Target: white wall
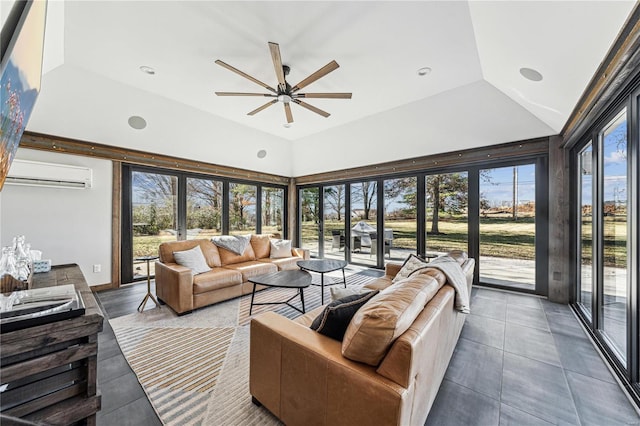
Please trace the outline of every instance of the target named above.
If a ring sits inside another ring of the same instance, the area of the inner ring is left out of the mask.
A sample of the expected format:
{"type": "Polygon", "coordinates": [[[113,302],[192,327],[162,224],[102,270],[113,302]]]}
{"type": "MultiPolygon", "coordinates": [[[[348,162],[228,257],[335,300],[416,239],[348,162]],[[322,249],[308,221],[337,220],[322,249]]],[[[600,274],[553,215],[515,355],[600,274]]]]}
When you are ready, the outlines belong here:
{"type": "Polygon", "coordinates": [[[0,243],[4,246],[9,245],[14,235],[25,235],[27,242],[31,243],[33,249],[42,250],[44,259],[51,259],[53,264],[78,263],[89,285],[99,285],[111,282],[111,247],[112,165],[111,161],[86,157],[24,149],[17,150],[16,158],[21,159],[88,167],[93,170],[93,187],[89,189],[71,189],[18,186],[5,184],[0,195],[0,243]],[[101,273],[94,273],[92,267],[96,264],[101,265],[101,273]]]}

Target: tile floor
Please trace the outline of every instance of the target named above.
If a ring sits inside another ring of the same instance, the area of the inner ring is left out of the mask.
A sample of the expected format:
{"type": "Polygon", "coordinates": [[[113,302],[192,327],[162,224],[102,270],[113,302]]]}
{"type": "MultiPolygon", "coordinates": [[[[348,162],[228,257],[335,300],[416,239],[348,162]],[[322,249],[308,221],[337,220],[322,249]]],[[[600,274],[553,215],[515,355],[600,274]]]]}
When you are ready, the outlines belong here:
{"type": "Polygon", "coordinates": [[[640,425],[640,417],[627,399],[580,326],[569,307],[549,302],[545,299],[475,287],[472,292],[471,313],[468,317],[444,380],[426,423],[430,426],[463,425],[599,425],[603,426],[624,425],[640,425]]]}
{"type": "MultiPolygon", "coordinates": [[[[593,347],[568,306],[551,303],[544,299],[475,287],[472,292],[472,312],[467,319],[450,365],[426,423],[430,426],[465,425],[491,426],[518,425],[640,425],[640,418],[593,347]]],[[[132,371],[124,359],[109,325],[106,320],[104,330],[99,336],[98,386],[102,396],[102,409],[97,415],[98,426],[123,425],[157,425],[161,424],[132,371]]],[[[118,290],[98,293],[98,298],[107,316],[113,318],[135,312],[146,291],[146,283],[124,287],[118,290]]]]}

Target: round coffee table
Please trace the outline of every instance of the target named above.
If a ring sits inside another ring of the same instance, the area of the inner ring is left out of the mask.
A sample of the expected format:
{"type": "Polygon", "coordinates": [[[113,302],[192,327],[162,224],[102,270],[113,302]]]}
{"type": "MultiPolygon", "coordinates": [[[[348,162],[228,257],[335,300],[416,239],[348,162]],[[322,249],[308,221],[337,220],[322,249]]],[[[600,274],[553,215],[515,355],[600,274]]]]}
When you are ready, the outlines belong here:
{"type": "MultiPolygon", "coordinates": [[[[348,264],[346,261],[340,260],[316,259],[312,259],[310,260],[305,260],[297,261],[297,265],[303,270],[319,273],[321,274],[321,304],[324,305],[324,273],[335,271],[341,269],[343,276],[343,282],[346,289],[346,279],[344,269],[348,264]]],[[[327,285],[339,284],[342,282],[333,282],[327,285]]]]}
{"type": "Polygon", "coordinates": [[[285,304],[298,311],[304,314],[305,312],[303,289],[308,287],[311,284],[312,278],[308,272],[300,270],[286,270],[256,276],[248,279],[249,282],[253,283],[253,288],[249,315],[252,315],[252,309],[254,305],[262,305],[285,304]],[[254,303],[254,299],[257,285],[261,285],[270,287],[289,288],[294,288],[299,291],[293,296],[285,301],[279,302],[272,302],[254,303]],[[300,296],[302,306],[302,310],[288,302],[292,300],[298,296],[300,296]]]}

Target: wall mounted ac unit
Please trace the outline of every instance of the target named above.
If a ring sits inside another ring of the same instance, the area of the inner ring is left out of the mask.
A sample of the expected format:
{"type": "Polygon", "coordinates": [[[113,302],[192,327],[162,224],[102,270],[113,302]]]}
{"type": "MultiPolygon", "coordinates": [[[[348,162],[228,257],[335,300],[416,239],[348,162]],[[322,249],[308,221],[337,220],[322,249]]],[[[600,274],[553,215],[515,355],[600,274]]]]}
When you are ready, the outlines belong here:
{"type": "Polygon", "coordinates": [[[12,163],[8,174],[5,183],[13,185],[66,188],[75,189],[80,189],[91,188],[92,184],[92,169],[84,167],[15,159],[12,163]]]}

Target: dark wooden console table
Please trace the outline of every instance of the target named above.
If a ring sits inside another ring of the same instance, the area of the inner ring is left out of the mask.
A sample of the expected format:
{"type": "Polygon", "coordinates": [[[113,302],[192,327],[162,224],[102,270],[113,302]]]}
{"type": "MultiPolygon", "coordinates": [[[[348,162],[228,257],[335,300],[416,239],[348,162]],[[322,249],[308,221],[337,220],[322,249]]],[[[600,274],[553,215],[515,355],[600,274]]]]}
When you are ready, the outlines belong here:
{"type": "Polygon", "coordinates": [[[103,315],[78,265],[54,266],[50,272],[34,275],[32,288],[37,288],[73,284],[82,297],[85,307],[85,314],[74,318],[66,319],[0,334],[0,374],[2,386],[7,386],[0,397],[0,415],[20,418],[30,422],[41,424],[64,425],[76,423],[96,424],[95,413],[101,408],[101,396],[97,394],[96,383],[98,342],[97,335],[103,328],[103,315]]]}

